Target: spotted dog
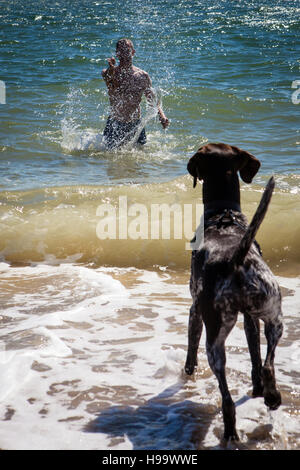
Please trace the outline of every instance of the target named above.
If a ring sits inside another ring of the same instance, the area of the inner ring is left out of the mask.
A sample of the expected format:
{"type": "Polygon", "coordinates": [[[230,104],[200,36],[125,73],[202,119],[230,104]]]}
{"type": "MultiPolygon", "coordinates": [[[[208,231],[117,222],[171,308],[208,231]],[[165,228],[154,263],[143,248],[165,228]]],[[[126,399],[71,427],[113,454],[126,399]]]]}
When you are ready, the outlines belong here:
{"type": "Polygon", "coordinates": [[[188,333],[188,349],[185,370],[188,375],[192,374],[197,363],[197,351],[204,321],[206,332],[206,348],[209,364],[217,379],[222,397],[222,406],[224,425],[224,439],[238,440],[235,422],[235,407],[227,384],[225,370],[226,357],[225,352],[225,340],[237,321],[238,311],[244,315],[244,326],[252,364],[253,397],[263,396],[265,404],[271,409],[277,409],[281,403],[281,396],[276,387],[274,368],[274,359],[275,349],[283,332],[280,289],[273,274],[264,261],[258,244],[255,240],[255,236],[267,210],[275,184],[273,176],[269,181],[250,225],[240,209],[240,193],[238,171],[243,182],[250,183],[260,167],[260,161],[251,154],[236,147],[220,143],[216,144],[211,143],[201,147],[188,163],[187,169],[194,179],[194,188],[198,179],[203,181],[204,225],[204,239],[200,248],[192,250],[190,290],[193,301],[190,311],[188,333]],[[265,361],[262,366],[260,347],[260,331],[259,320],[264,321],[264,329],[267,342],[267,352],[265,361]]]}

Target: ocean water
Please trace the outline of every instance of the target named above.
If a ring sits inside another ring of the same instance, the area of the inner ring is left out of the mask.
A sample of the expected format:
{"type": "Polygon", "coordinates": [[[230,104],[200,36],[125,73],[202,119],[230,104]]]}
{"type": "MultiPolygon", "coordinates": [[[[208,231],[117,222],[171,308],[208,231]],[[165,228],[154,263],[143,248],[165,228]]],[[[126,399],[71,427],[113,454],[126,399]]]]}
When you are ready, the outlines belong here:
{"type": "Polygon", "coordinates": [[[261,162],[261,169],[251,185],[241,184],[242,211],[251,219],[269,176],[275,175],[276,187],[268,213],[257,235],[265,257],[282,286],[285,329],[275,359],[278,384],[284,403],[278,411],[268,412],[261,398],[250,399],[250,361],[241,319],[227,340],[227,377],[237,409],[237,428],[241,438],[238,449],[299,449],[299,371],[300,163],[299,106],[293,82],[300,80],[299,59],[300,1],[267,1],[257,2],[145,0],[109,1],[8,1],[0,4],[1,86],[5,88],[6,102],[0,105],[0,269],[1,273],[0,410],[0,449],[223,449],[220,398],[217,383],[208,366],[205,353],[205,333],[200,342],[198,371],[191,380],[182,373],[186,354],[188,314],[191,300],[188,288],[190,253],[186,245],[198,223],[195,217],[182,236],[150,238],[150,215],[152,204],[177,204],[178,211],[186,205],[201,205],[201,183],[194,191],[185,167],[190,156],[205,142],[226,142],[252,152],[261,162]],[[109,111],[107,92],[100,74],[120,37],[132,38],[136,51],[134,64],[148,72],[154,88],[171,123],[165,131],[144,101],[142,107],[148,140],[144,149],[134,145],[115,151],[106,151],[101,138],[109,111]],[[125,196],[128,207],[145,208],[149,222],[137,228],[136,211],[129,214],[140,236],[109,239],[99,239],[100,206],[118,210],[125,196]]]}

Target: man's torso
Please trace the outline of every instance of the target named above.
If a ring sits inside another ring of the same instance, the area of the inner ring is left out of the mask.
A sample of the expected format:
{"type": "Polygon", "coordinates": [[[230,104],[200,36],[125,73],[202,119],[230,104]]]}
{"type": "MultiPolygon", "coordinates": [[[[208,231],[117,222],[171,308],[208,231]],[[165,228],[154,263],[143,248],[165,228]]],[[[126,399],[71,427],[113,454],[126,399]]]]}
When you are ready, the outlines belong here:
{"type": "Polygon", "coordinates": [[[120,121],[130,122],[140,118],[140,104],[143,94],[150,86],[150,80],[148,74],[144,71],[136,67],[132,67],[130,70],[123,69],[119,66],[115,68],[113,80],[109,85],[108,88],[110,103],[112,110],[112,117],[120,121]]]}

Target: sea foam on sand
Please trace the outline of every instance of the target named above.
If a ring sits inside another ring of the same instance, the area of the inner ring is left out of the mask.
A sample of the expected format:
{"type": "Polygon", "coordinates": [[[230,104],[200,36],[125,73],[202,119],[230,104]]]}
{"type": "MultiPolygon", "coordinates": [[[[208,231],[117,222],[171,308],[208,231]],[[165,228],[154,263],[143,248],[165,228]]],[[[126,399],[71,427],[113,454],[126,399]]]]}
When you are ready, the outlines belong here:
{"type": "MultiPolygon", "coordinates": [[[[2,295],[0,365],[1,386],[0,395],[0,449],[217,449],[222,448],[222,436],[223,428],[220,395],[216,380],[208,365],[205,350],[205,330],[200,342],[197,374],[189,379],[183,372],[187,343],[188,314],[191,301],[188,286],[188,272],[179,273],[160,268],[153,272],[134,268],[93,268],[69,264],[54,266],[42,265],[12,268],[3,262],[0,266],[2,281],[2,295]]],[[[283,405],[275,412],[268,411],[261,398],[251,399],[251,367],[241,316],[226,342],[228,382],[237,411],[237,427],[241,440],[239,446],[250,449],[290,449],[297,448],[300,431],[298,423],[299,405],[299,337],[297,320],[300,296],[300,278],[278,278],[285,294],[283,301],[285,328],[275,359],[277,382],[283,398],[283,405]]],[[[262,333],[262,351],[265,356],[266,347],[262,333]]]]}

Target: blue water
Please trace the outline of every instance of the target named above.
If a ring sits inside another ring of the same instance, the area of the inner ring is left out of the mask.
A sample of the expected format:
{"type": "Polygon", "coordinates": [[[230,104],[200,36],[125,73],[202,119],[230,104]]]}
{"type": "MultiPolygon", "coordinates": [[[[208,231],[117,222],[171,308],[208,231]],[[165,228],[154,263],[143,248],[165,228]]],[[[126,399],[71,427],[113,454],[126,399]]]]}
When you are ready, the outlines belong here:
{"type": "Polygon", "coordinates": [[[15,0],[0,3],[1,80],[6,84],[6,104],[0,104],[1,129],[0,134],[0,190],[30,189],[38,187],[92,184],[142,183],[168,180],[186,173],[186,161],[200,145],[208,141],[220,141],[240,146],[256,155],[262,161],[261,174],[275,173],[289,175],[299,174],[300,165],[299,148],[300,144],[299,125],[300,106],[292,103],[292,82],[300,78],[299,61],[300,1],[282,1],[243,2],[235,1],[161,1],[155,0],[99,1],[27,1],[15,0]],[[133,39],[136,51],[134,64],[150,73],[154,87],[160,91],[164,110],[171,122],[169,129],[164,131],[157,120],[150,121],[147,126],[148,142],[144,149],[109,153],[99,147],[89,148],[84,144],[87,134],[99,141],[109,112],[108,97],[101,73],[106,64],[106,58],[114,54],[116,41],[123,36],[133,39]]]}

